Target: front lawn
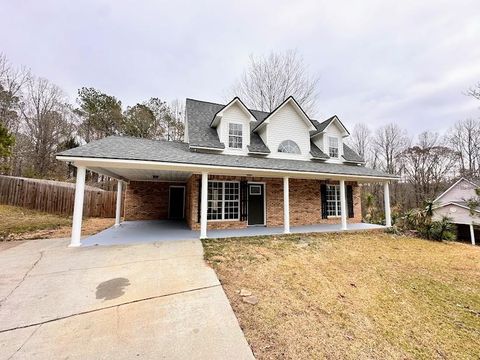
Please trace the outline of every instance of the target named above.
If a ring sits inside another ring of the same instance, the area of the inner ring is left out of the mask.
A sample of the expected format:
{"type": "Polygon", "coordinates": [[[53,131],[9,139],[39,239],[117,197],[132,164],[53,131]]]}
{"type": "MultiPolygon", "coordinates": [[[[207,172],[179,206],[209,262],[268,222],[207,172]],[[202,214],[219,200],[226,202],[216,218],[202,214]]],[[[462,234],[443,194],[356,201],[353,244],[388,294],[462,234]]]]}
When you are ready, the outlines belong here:
{"type": "MultiPolygon", "coordinates": [[[[5,205],[0,205],[0,241],[5,240],[23,240],[45,238],[66,237],[70,236],[71,230],[71,217],[69,217],[46,213],[20,207],[5,205]]],[[[91,218],[83,220],[82,235],[93,234],[113,225],[115,219],[91,218]]]]}
{"type": "Polygon", "coordinates": [[[204,245],[206,258],[216,271],[257,359],[413,359],[478,359],[480,346],[480,248],[458,243],[439,243],[419,239],[374,232],[366,233],[297,235],[269,237],[205,240],[204,245]],[[254,306],[244,300],[252,300],[259,299],[254,306]]]}

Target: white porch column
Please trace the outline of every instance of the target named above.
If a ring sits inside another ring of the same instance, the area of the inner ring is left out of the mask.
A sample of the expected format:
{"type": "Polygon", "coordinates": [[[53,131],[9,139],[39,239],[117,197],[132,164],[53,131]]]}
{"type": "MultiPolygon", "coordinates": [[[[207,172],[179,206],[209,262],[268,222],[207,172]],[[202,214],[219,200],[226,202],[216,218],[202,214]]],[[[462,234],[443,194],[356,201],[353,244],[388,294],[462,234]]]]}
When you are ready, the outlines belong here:
{"type": "Polygon", "coordinates": [[[384,197],[385,217],[385,224],[387,227],[391,227],[392,225],[391,218],[390,199],[389,188],[389,184],[390,183],[386,182],[384,184],[384,197]]]}
{"type": "Polygon", "coordinates": [[[346,196],[345,180],[340,180],[340,195],[341,215],[341,230],[347,230],[347,215],[346,196]]]}
{"type": "Polygon", "coordinates": [[[474,245],[476,244],[475,234],[474,232],[474,228],[473,224],[470,224],[470,232],[471,240],[471,244],[474,245]]]}
{"type": "Polygon", "coordinates": [[[119,180],[118,179],[117,185],[117,189],[116,208],[115,227],[117,227],[120,225],[121,219],[121,211],[122,197],[122,193],[123,181],[119,180]]]}
{"type": "Polygon", "coordinates": [[[208,198],[208,174],[209,173],[206,172],[202,173],[201,190],[201,207],[200,212],[201,210],[200,219],[200,238],[202,239],[206,239],[207,237],[207,220],[208,198]]]}
{"type": "Polygon", "coordinates": [[[70,247],[77,247],[81,245],[80,239],[81,237],[81,232],[83,211],[85,180],[86,168],[83,166],[77,166],[76,184],[75,195],[73,216],[72,225],[72,233],[70,247]]]}
{"type": "Polygon", "coordinates": [[[289,210],[289,178],[284,176],[283,180],[283,184],[284,202],[284,233],[286,234],[290,233],[290,229],[289,210]]]}

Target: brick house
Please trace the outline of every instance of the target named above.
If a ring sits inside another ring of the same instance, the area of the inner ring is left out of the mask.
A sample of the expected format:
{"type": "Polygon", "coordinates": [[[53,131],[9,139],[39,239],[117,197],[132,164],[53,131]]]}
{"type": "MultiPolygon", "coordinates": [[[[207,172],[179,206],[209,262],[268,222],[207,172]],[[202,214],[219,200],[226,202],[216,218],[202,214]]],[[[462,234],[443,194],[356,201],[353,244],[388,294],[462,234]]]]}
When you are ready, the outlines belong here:
{"type": "MultiPolygon", "coordinates": [[[[362,183],[380,182],[384,184],[385,196],[386,226],[390,226],[389,182],[397,180],[395,176],[367,168],[362,158],[344,143],[350,133],[336,115],[322,122],[310,119],[292,96],[270,113],[248,109],[238,97],[224,105],[190,99],[186,100],[185,142],[173,142],[118,136],[111,136],[58,154],[57,158],[77,166],[77,187],[72,232],[72,246],[79,245],[82,213],[83,193],[86,169],[118,179],[120,195],[125,183],[124,220],[182,220],[193,230],[200,230],[200,238],[206,238],[210,229],[239,229],[256,226],[269,227],[282,227],[285,233],[290,232],[290,226],[339,223],[344,231],[350,223],[362,222],[360,188],[362,183]]],[[[116,226],[120,223],[121,196],[118,197],[116,226]]]]}

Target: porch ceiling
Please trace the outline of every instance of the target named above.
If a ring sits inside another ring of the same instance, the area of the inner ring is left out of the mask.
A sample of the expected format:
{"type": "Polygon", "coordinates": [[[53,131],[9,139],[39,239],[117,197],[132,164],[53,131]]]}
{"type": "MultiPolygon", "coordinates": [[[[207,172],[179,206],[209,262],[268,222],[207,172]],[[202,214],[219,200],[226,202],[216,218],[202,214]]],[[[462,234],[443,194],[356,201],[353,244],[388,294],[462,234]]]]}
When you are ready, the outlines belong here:
{"type": "Polygon", "coordinates": [[[112,177],[123,180],[128,181],[163,181],[180,182],[185,181],[191,176],[192,172],[186,172],[170,170],[143,169],[131,168],[115,168],[93,167],[88,167],[89,170],[112,177]]]}

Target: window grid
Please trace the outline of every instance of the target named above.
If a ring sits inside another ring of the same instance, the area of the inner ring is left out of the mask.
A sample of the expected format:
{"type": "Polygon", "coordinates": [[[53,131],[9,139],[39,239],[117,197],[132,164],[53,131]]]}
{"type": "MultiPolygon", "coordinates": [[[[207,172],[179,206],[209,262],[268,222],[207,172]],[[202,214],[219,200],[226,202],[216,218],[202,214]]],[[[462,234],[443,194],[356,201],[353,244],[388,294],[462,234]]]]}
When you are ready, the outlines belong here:
{"type": "Polygon", "coordinates": [[[331,157],[338,158],[339,156],[339,143],[338,138],[334,137],[329,137],[329,156],[331,157]]]}
{"type": "Polygon", "coordinates": [[[232,148],[238,149],[242,149],[243,145],[243,135],[242,124],[230,123],[229,124],[229,147],[232,148]]]}
{"type": "Polygon", "coordinates": [[[299,147],[294,141],[290,140],[286,140],[282,142],[281,142],[278,148],[278,152],[285,153],[300,154],[301,152],[299,147]]]}
{"type": "Polygon", "coordinates": [[[208,199],[207,220],[239,220],[240,196],[240,191],[239,182],[217,181],[209,181],[208,186],[208,199]]]}
{"type": "Polygon", "coordinates": [[[327,185],[327,192],[326,196],[327,202],[327,215],[330,216],[340,216],[341,214],[340,191],[340,185],[327,185]]]}

